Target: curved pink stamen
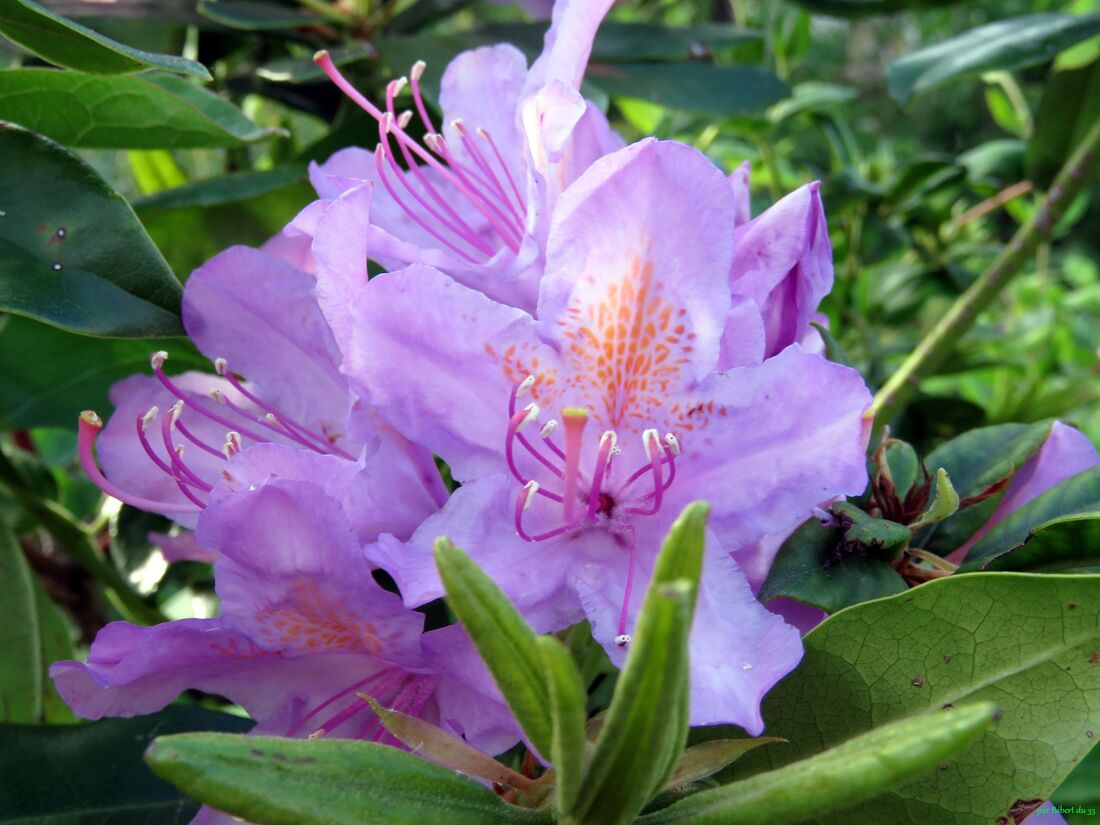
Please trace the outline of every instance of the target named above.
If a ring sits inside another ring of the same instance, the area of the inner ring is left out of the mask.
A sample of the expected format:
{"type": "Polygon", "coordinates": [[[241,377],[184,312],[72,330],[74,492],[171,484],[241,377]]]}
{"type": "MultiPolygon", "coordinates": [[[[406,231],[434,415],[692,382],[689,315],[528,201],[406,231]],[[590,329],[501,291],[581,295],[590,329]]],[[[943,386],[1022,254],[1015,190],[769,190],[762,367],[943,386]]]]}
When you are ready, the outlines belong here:
{"type": "Polygon", "coordinates": [[[529,486],[525,485],[519,492],[514,511],[514,520],[516,531],[525,542],[540,542],[563,534],[575,528],[574,524],[569,523],[541,534],[530,535],[523,526],[523,512],[527,508],[530,497],[533,494],[529,486]]]}
{"type": "MultiPolygon", "coordinates": [[[[626,629],[629,605],[633,586],[636,557],[636,538],[634,528],[627,526],[630,537],[630,542],[627,579],[618,624],[618,635],[620,639],[626,637],[626,629]]],[[[627,637],[623,644],[630,639],[627,637]]]]}
{"type": "Polygon", "coordinates": [[[639,515],[654,515],[660,510],[663,500],[664,485],[661,470],[663,462],[663,455],[664,449],[655,431],[649,430],[643,434],[651,460],[650,467],[653,475],[654,489],[649,495],[652,499],[652,505],[648,508],[628,508],[627,512],[639,515]],[[653,442],[652,447],[649,441],[653,442]]]}
{"type": "Polygon", "coordinates": [[[616,437],[614,431],[607,431],[601,437],[597,461],[588,498],[586,515],[589,521],[595,522],[600,499],[601,490],[603,479],[611,461],[612,453],[615,447],[616,437]]]}

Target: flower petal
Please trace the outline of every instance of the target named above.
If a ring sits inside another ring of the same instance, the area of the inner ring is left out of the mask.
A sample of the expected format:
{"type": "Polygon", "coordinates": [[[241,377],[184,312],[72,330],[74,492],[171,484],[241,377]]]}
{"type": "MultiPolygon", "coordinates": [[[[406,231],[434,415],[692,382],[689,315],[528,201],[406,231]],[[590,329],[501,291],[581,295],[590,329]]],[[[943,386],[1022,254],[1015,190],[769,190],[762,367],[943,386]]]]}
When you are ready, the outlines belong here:
{"type": "Polygon", "coordinates": [[[739,547],[795,526],[810,515],[816,505],[835,496],[859,494],[867,483],[865,452],[868,434],[863,416],[871,397],[858,372],[804,352],[795,344],[759,366],[734,369],[712,377],[698,389],[700,401],[685,418],[685,432],[679,433],[683,451],[677,462],[678,473],[665,505],[675,509],[701,497],[713,502],[711,525],[728,547],[739,547]]]}
{"type": "Polygon", "coordinates": [[[750,181],[751,167],[749,162],[745,160],[728,178],[729,184],[734,194],[736,206],[734,218],[734,226],[738,227],[748,223],[751,219],[750,181]]]}
{"type": "Polygon", "coordinates": [[[367,236],[370,223],[373,185],[365,184],[344,192],[335,200],[324,202],[317,219],[310,252],[316,262],[316,291],[317,301],[341,352],[345,352],[350,345],[351,333],[349,307],[354,297],[368,282],[367,262],[368,256],[367,236]]]}
{"type": "Polygon", "coordinates": [[[833,281],[832,251],[828,236],[824,212],[819,193],[819,184],[815,182],[802,187],[788,195],[742,228],[738,235],[730,275],[730,284],[734,293],[751,297],[760,308],[767,331],[766,356],[771,356],[801,339],[821,299],[830,291],[833,281]]]}
{"type": "Polygon", "coordinates": [[[226,622],[246,633],[263,649],[291,656],[330,652],[348,652],[379,657],[388,661],[415,664],[419,655],[419,638],[424,616],[405,609],[397,595],[384,591],[373,579],[370,567],[339,503],[312,483],[275,479],[254,490],[246,490],[211,504],[200,518],[196,535],[200,544],[222,553],[215,566],[217,590],[226,622]]]}
{"type": "Polygon", "coordinates": [[[536,88],[556,80],[579,90],[598,27],[612,5],[614,0],[559,0],[554,5],[550,26],[545,37],[543,51],[531,68],[528,80],[528,90],[536,88]]]}
{"type": "MultiPolygon", "coordinates": [[[[556,369],[556,354],[536,338],[534,321],[527,313],[497,303],[427,267],[414,267],[375,278],[351,308],[355,331],[354,344],[343,365],[353,384],[399,432],[444,458],[460,481],[504,468],[503,450],[509,416],[508,401],[512,387],[534,371],[551,375],[556,369]]],[[[551,396],[537,384],[532,394],[541,404],[551,396]]]]}

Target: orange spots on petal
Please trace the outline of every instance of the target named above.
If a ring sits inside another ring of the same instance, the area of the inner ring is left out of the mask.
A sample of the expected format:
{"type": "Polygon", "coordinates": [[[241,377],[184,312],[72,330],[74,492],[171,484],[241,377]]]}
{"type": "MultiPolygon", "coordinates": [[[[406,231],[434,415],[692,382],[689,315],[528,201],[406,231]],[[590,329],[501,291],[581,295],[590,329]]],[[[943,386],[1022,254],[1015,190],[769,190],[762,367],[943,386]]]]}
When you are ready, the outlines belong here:
{"type": "Polygon", "coordinates": [[[302,653],[345,651],[364,652],[374,655],[381,654],[382,646],[375,623],[363,621],[345,604],[322,591],[319,583],[311,579],[302,579],[294,583],[280,603],[258,612],[255,617],[260,626],[259,635],[267,647],[302,653]]]}

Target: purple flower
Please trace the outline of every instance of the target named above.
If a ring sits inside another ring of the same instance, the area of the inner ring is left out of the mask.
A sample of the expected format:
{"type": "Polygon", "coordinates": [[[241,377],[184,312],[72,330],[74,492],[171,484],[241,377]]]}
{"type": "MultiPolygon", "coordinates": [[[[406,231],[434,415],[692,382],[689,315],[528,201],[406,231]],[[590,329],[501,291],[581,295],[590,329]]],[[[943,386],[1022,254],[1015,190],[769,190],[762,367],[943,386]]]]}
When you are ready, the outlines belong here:
{"type": "Polygon", "coordinates": [[[440,97],[443,121],[437,126],[425,104],[420,82],[425,66],[418,61],[408,75],[388,84],[384,106],[376,106],[344,79],[327,54],[319,53],[317,63],[344,92],[379,123],[379,144],[373,153],[359,148],[343,149],[322,165],[310,167],[312,180],[322,198],[333,198],[369,180],[375,187],[368,237],[371,257],[390,269],[418,263],[435,266],[467,285],[504,302],[530,309],[534,307],[548,222],[557,196],[597,158],[624,145],[601,112],[578,92],[597,28],[612,0],[564,0],[555,5],[543,53],[528,70],[523,53],[507,43],[465,51],[453,59],[443,75],[440,97]],[[421,142],[405,131],[414,116],[428,133],[421,142]],[[407,88],[412,96],[409,110],[398,112],[398,96],[407,88]]]}
{"type": "MultiPolygon", "coordinates": [[[[224,478],[227,460],[257,444],[281,444],[311,455],[332,457],[351,475],[365,507],[352,520],[364,542],[384,531],[406,536],[448,496],[429,452],[409,442],[373,415],[350,390],[338,367],[342,356],[322,308],[329,308],[335,323],[343,320],[338,308],[366,283],[365,255],[360,264],[363,272],[344,266],[345,280],[320,279],[270,252],[235,246],[195,270],[187,282],[183,302],[183,321],[193,342],[214,362],[216,375],[193,372],[171,377],[164,372],[165,352],[151,357],[153,376],[132,376],[113,386],[110,397],[117,409],[96,444],[103,472],[96,467],[91,448],[100,424],[93,415],[81,421],[81,456],[86,470],[104,491],[136,507],[168,515],[185,527],[193,527],[216,485],[224,478]]],[[[336,202],[319,211],[309,237],[333,248],[329,235],[345,228],[327,215],[343,204],[336,202]]],[[[298,254],[299,264],[313,266],[312,255],[298,254]]],[[[289,246],[273,244],[273,252],[287,252],[289,246]]],[[[364,193],[352,192],[348,197],[362,199],[364,193]]]]}
{"type": "Polygon", "coordinates": [[[799,523],[820,500],[862,490],[866,480],[863,417],[870,396],[857,373],[791,346],[764,361],[765,328],[754,300],[731,294],[736,199],[726,179],[704,156],[685,145],[646,140],[597,161],[558,199],[535,319],[421,266],[379,277],[353,307],[354,339],[343,366],[357,388],[398,430],[441,455],[464,486],[404,544],[385,535],[368,551],[397,579],[407,604],[421,604],[443,593],[429,556],[432,539],[443,534],[468,549],[542,632],[588,618],[595,637],[619,664],[662,536],[685,503],[704,497],[713,506],[704,575],[691,642],[694,724],[734,722],[757,734],[762,728],[758,700],[802,655],[797,632],[760,606],[728,551],[799,523]]]}
{"type": "Polygon", "coordinates": [[[219,618],[176,621],[148,628],[115,621],[102,630],[90,649],[87,662],[58,662],[50,670],[61,696],[78,714],[90,718],[152,713],[174,700],[183,690],[194,688],[223,696],[244,707],[257,721],[256,732],[296,737],[331,736],[392,742],[358,692],[370,694],[384,705],[430,721],[490,752],[499,752],[519,740],[515,723],[463,631],[457,625],[423,634],[423,615],[405,608],[399,597],[379,587],[348,516],[348,462],[279,445],[261,445],[262,461],[243,453],[229,462],[229,472],[237,481],[219,484],[198,521],[197,537],[201,546],[218,552],[215,573],[222,614],[219,618]]]}
{"type": "Polygon", "coordinates": [[[1060,483],[1100,463],[1100,456],[1089,438],[1073,427],[1056,421],[1039,451],[1023,465],[1013,478],[1003,497],[990,517],[967,541],[948,556],[948,560],[960,564],[972,547],[996,525],[1028,503],[1060,483]]]}

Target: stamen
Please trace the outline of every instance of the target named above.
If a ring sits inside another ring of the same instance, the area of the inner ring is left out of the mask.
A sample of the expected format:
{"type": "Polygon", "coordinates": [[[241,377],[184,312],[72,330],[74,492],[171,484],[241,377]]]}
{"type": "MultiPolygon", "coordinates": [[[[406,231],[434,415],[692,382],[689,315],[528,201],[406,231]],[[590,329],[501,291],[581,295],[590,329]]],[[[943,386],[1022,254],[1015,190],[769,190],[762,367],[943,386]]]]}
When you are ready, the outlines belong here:
{"type": "Polygon", "coordinates": [[[266,442],[271,440],[250,430],[239,427],[229,420],[192,399],[188,398],[167,376],[163,371],[162,366],[168,355],[162,351],[155,354],[149,359],[155,375],[160,382],[173,396],[182,401],[189,402],[190,408],[217,423],[229,429],[239,429],[242,434],[259,442],[266,442]]]}
{"type": "Polygon", "coordinates": [[[632,593],[636,558],[636,535],[633,526],[627,526],[626,530],[629,532],[630,541],[627,580],[624,591],[624,595],[619,618],[618,633],[614,642],[619,646],[624,646],[631,641],[631,636],[626,633],[626,628],[629,604],[632,593]]]}
{"type": "Polygon", "coordinates": [[[424,104],[420,89],[420,80],[426,68],[426,62],[419,60],[412,65],[410,72],[411,81],[410,86],[416,108],[428,133],[434,133],[436,130],[424,104]]]}
{"type": "Polygon", "coordinates": [[[660,509],[663,502],[663,493],[665,489],[661,471],[664,451],[658,432],[654,429],[648,429],[643,432],[643,443],[647,457],[650,461],[650,468],[653,474],[654,488],[651,494],[653,504],[648,508],[629,507],[626,512],[639,515],[655,515],[660,509]]]}
{"type": "Polygon", "coordinates": [[[479,127],[477,131],[478,135],[489,144],[512,190],[520,210],[522,211],[525,206],[525,202],[500,152],[490,134],[484,129],[479,127]]]}
{"type": "Polygon", "coordinates": [[[569,524],[574,521],[578,495],[579,468],[582,448],[583,432],[588,420],[588,413],[586,409],[569,407],[562,410],[562,417],[565,434],[565,465],[563,479],[564,520],[569,524]]]}
{"type": "Polygon", "coordinates": [[[340,699],[352,692],[360,690],[384,677],[391,682],[395,681],[395,677],[402,675],[401,671],[393,669],[384,669],[338,692],[323,702],[306,715],[286,733],[286,737],[293,737],[303,728],[308,721],[340,699]]]}
{"type": "Polygon", "coordinates": [[[227,460],[235,455],[241,452],[242,446],[240,434],[232,431],[226,434],[226,440],[222,448],[222,452],[227,460]]]}
{"type": "Polygon", "coordinates": [[[523,526],[523,514],[534,494],[541,491],[535,482],[526,483],[518,493],[514,510],[514,522],[517,533],[526,542],[536,542],[546,540],[563,534],[575,528],[574,523],[567,523],[559,527],[541,534],[530,535],[523,526]]]}
{"type": "Polygon", "coordinates": [[[515,396],[517,399],[527,394],[536,382],[536,378],[532,375],[529,375],[519,383],[515,390],[515,396]]]}
{"type": "Polygon", "coordinates": [[[527,482],[524,486],[526,493],[526,497],[523,504],[524,510],[529,509],[534,495],[538,492],[539,488],[538,482],[532,480],[527,482]]]}
{"type": "Polygon", "coordinates": [[[94,460],[93,449],[96,438],[103,425],[102,419],[93,411],[88,410],[81,413],[79,422],[78,441],[78,452],[81,465],[91,481],[105,493],[132,506],[142,509],[170,513],[182,513],[193,514],[202,510],[202,506],[194,507],[182,504],[156,501],[128,494],[106,479],[94,460]]]}
{"type": "MultiPolygon", "coordinates": [[[[529,404],[525,409],[527,415],[521,418],[522,413],[516,413],[516,400],[532,387],[536,380],[534,376],[529,376],[513,388],[509,398],[509,425],[506,435],[506,458],[513,474],[521,483],[527,480],[516,468],[512,454],[512,438],[516,440],[537,460],[558,477],[562,477],[562,471],[520,432],[527,424],[537,420],[539,409],[536,404],[529,404]]],[[[561,497],[542,490],[541,494],[561,502],[561,497]]]]}
{"type": "Polygon", "coordinates": [[[523,222],[523,217],[509,198],[507,193],[481,152],[477,144],[470,136],[460,118],[452,122],[452,126],[460,136],[469,155],[477,166],[484,174],[486,179],[491,186],[502,203],[507,206],[512,216],[522,228],[523,222]]]}
{"type": "Polygon", "coordinates": [[[138,417],[136,424],[136,429],[139,442],[147,455],[154,464],[163,472],[167,475],[172,476],[173,474],[171,468],[165,463],[161,459],[152,448],[148,441],[144,429],[156,419],[158,412],[158,408],[154,405],[143,415],[138,417]]]}
{"type": "Polygon", "coordinates": [[[617,436],[614,431],[608,430],[601,435],[596,465],[589,493],[587,509],[587,517],[589,521],[595,522],[600,500],[601,487],[604,476],[610,463],[611,455],[617,444],[617,436]]]}
{"type": "Polygon", "coordinates": [[[559,422],[555,419],[550,419],[542,428],[540,431],[540,436],[544,439],[549,439],[557,428],[559,422]]]}

